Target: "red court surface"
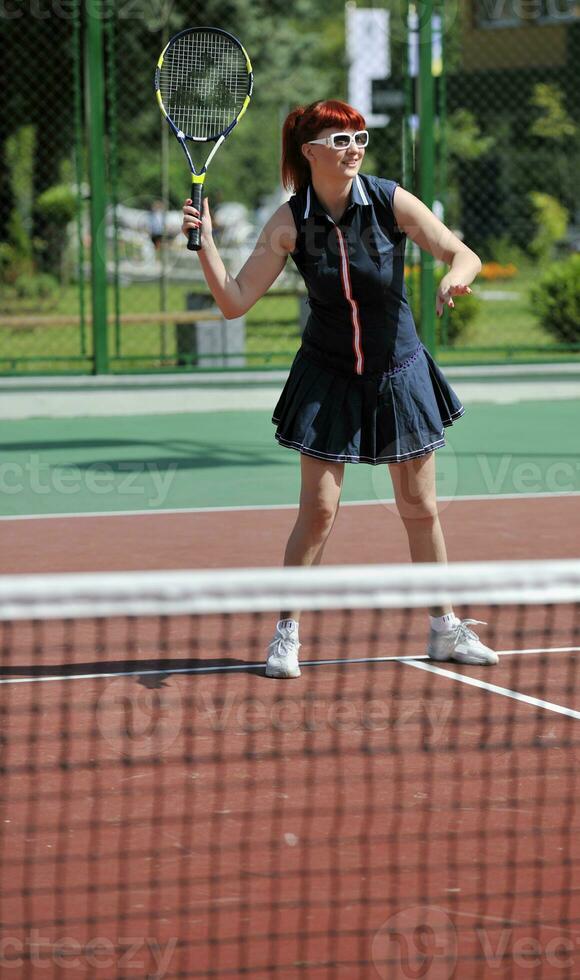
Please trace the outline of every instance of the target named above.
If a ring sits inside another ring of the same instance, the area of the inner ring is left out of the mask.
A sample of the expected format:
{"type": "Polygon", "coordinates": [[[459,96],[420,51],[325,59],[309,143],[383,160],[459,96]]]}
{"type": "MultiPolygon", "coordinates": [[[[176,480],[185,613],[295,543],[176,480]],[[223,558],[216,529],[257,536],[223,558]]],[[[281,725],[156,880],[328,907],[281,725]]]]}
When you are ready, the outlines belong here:
{"type": "MultiPolygon", "coordinates": [[[[312,614],[303,617],[303,677],[293,681],[273,681],[263,676],[263,652],[272,632],[270,615],[42,624],[16,624],[3,630],[4,664],[0,687],[4,733],[1,912],[3,977],[163,977],[402,978],[575,977],[580,970],[578,791],[580,752],[577,718],[556,708],[580,708],[577,654],[506,654],[497,668],[432,667],[423,660],[379,661],[378,657],[414,657],[424,652],[424,611],[312,614]],[[460,677],[494,685],[505,693],[465,685],[460,677]]],[[[550,611],[470,609],[463,613],[489,620],[481,635],[500,650],[533,649],[549,636],[555,647],[578,646],[578,611],[566,605],[554,619],[550,611]]]]}
{"type": "MultiPolygon", "coordinates": [[[[468,609],[461,614],[488,621],[481,638],[503,653],[497,668],[434,666],[425,662],[425,611],[307,615],[302,622],[302,678],[284,682],[265,678],[263,664],[274,617],[237,614],[229,618],[95,621],[72,624],[3,624],[0,699],[3,732],[0,918],[2,918],[1,976],[126,978],[237,977],[330,980],[580,977],[579,806],[580,738],[579,611],[568,606],[531,609],[468,609]]],[[[1,573],[278,565],[296,511],[285,509],[65,518],[0,522],[1,573]]],[[[577,557],[580,545],[579,497],[442,502],[441,515],[451,560],[577,557]]],[[[407,562],[407,541],[393,506],[343,506],[324,558],[327,564],[407,562]]]]}
{"type": "MultiPolygon", "coordinates": [[[[278,566],[281,562],[285,544],[297,513],[293,508],[185,513],[57,518],[0,521],[0,574],[90,570],[94,571],[278,566]]],[[[450,560],[461,561],[560,558],[576,558],[580,553],[580,496],[542,498],[442,501],[439,506],[450,560]]],[[[392,504],[342,506],[325,552],[324,564],[407,562],[408,549],[404,530],[392,504]]]]}

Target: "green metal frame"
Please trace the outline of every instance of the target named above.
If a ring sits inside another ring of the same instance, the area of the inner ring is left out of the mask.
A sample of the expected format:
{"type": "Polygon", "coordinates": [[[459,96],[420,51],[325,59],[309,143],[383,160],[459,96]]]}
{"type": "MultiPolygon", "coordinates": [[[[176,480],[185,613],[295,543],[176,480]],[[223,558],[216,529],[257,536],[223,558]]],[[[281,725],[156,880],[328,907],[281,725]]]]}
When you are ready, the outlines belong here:
{"type": "Polygon", "coordinates": [[[77,255],[76,272],[78,280],[78,288],[80,327],[80,343],[81,355],[87,356],[87,339],[86,294],[84,270],[85,260],[85,252],[83,238],[83,217],[84,203],[82,195],[82,187],[84,180],[84,156],[82,134],[83,130],[82,79],[82,32],[81,23],[82,15],[81,0],[75,0],[72,10],[72,50],[73,72],[74,136],[74,162],[76,186],[76,217],[75,221],[77,242],[77,255]]]}
{"type": "MultiPolygon", "coordinates": [[[[419,0],[417,6],[419,14],[419,197],[428,208],[432,209],[434,201],[435,177],[434,91],[434,81],[432,71],[432,30],[433,0],[419,0]]],[[[420,259],[421,271],[420,288],[421,332],[423,343],[432,354],[436,355],[435,313],[433,300],[435,284],[434,269],[434,259],[430,254],[422,250],[420,259]]]]}
{"type": "MultiPolygon", "coordinates": [[[[76,220],[79,321],[78,346],[70,344],[75,353],[47,355],[39,333],[38,355],[0,356],[0,374],[25,377],[27,373],[72,375],[131,372],[188,374],[198,370],[194,364],[166,364],[170,335],[161,334],[153,353],[129,354],[125,349],[121,309],[123,298],[119,277],[119,249],[117,240],[107,246],[106,225],[108,203],[116,204],[118,196],[119,164],[117,153],[119,127],[116,82],[116,5],[113,0],[73,0],[71,29],[73,93],[72,107],[75,121],[74,162],[78,201],[76,220]],[[83,245],[83,209],[88,209],[91,232],[90,250],[83,245]],[[108,285],[107,248],[111,251],[115,273],[112,293],[108,285]],[[88,179],[90,190],[89,202],[82,200],[81,187],[88,179]],[[91,286],[92,327],[89,322],[88,290],[91,286]],[[86,274],[86,259],[90,266],[90,281],[86,274]],[[115,316],[108,320],[109,304],[115,316]]],[[[413,190],[431,209],[435,198],[445,202],[446,178],[446,132],[445,53],[443,49],[443,75],[439,80],[437,105],[432,65],[433,13],[445,18],[444,0],[418,0],[419,78],[411,78],[408,69],[408,20],[409,0],[403,0],[404,29],[400,51],[406,105],[401,128],[401,167],[403,184],[413,190]],[[409,119],[416,103],[419,113],[419,134],[412,132],[409,119]]],[[[409,295],[413,292],[416,274],[421,308],[421,332],[424,343],[444,363],[458,365],[479,363],[491,364],[578,361],[580,344],[493,344],[456,348],[446,343],[446,313],[440,322],[434,317],[435,263],[430,255],[422,251],[419,270],[408,283],[409,295]]],[[[247,368],[254,371],[288,366],[293,355],[285,341],[283,350],[248,351],[245,356],[247,368]]],[[[162,197],[167,200],[168,130],[162,127],[162,197]]],[[[167,304],[167,284],[163,274],[159,281],[160,323],[167,304]]],[[[203,367],[203,371],[227,372],[245,370],[239,367],[203,367]]],[[[162,269],[168,265],[162,252],[162,269]]],[[[442,24],[442,44],[446,32],[442,24]]],[[[204,355],[205,365],[211,355],[204,355]]]]}
{"type": "Polygon", "coordinates": [[[106,211],[105,138],[105,102],[102,15],[102,7],[98,0],[85,0],[86,26],[86,81],[89,157],[91,246],[93,334],[94,344],[94,373],[104,373],[108,371],[107,325],[106,211]]]}
{"type": "Polygon", "coordinates": [[[121,297],[119,267],[119,257],[118,190],[119,167],[118,150],[119,145],[118,128],[117,64],[117,42],[115,8],[116,0],[106,0],[105,40],[108,119],[108,153],[110,200],[112,205],[113,247],[113,261],[114,273],[113,288],[114,324],[114,349],[116,355],[120,355],[122,335],[121,326],[121,297]]]}

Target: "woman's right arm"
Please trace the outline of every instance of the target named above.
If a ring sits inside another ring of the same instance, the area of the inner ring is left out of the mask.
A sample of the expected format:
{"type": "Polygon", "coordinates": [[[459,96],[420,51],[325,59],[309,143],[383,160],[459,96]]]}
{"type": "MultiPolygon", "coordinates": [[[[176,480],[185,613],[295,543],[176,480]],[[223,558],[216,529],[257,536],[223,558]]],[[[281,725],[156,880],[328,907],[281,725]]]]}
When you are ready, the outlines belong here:
{"type": "Polygon", "coordinates": [[[226,319],[232,319],[243,315],[269,288],[283,269],[288,255],[295,248],[296,230],[290,207],[287,203],[277,209],[262,230],[252,253],[237,276],[232,276],[226,269],[213,239],[211,220],[207,200],[203,202],[203,221],[199,221],[199,213],[191,206],[191,201],[187,201],[183,208],[184,216],[182,231],[187,236],[191,228],[202,225],[201,248],[198,255],[209,288],[218,306],[226,319]]]}

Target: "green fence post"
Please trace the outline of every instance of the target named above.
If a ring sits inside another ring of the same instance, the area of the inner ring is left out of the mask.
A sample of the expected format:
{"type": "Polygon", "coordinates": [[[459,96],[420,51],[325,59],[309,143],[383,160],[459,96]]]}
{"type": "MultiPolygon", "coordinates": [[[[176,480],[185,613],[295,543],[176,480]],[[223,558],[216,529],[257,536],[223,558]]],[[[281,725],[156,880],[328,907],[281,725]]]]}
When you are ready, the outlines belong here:
{"type": "Polygon", "coordinates": [[[80,322],[80,352],[83,357],[87,357],[86,289],[85,276],[85,253],[83,237],[83,222],[85,207],[82,188],[85,177],[84,133],[83,112],[82,39],[81,23],[82,19],[82,0],[74,0],[72,11],[72,55],[73,77],[74,133],[73,151],[74,155],[74,168],[76,184],[76,231],[78,291],[78,299],[80,322]]]}
{"type": "Polygon", "coordinates": [[[411,119],[413,112],[413,92],[414,80],[409,71],[409,0],[403,0],[402,9],[403,24],[402,59],[402,70],[404,94],[404,101],[402,135],[402,182],[404,187],[413,192],[413,142],[411,128],[411,119]]]}
{"type": "Polygon", "coordinates": [[[93,373],[108,373],[107,323],[106,217],[105,140],[104,116],[105,112],[102,13],[105,8],[96,0],[86,0],[86,81],[89,159],[91,245],[91,274],[94,356],[93,373]]]}
{"type": "MultiPolygon", "coordinates": [[[[442,219],[447,225],[448,221],[447,206],[447,181],[448,167],[447,154],[448,150],[447,139],[447,90],[446,67],[446,9],[445,0],[435,0],[435,9],[440,17],[440,35],[441,63],[439,67],[438,84],[438,95],[435,108],[437,141],[436,146],[436,182],[435,198],[442,203],[442,219]]],[[[435,345],[439,347],[449,346],[449,309],[445,307],[439,323],[439,329],[436,333],[435,345]]]]}
{"type": "MultiPolygon", "coordinates": [[[[432,26],[433,0],[420,0],[418,5],[419,23],[419,196],[428,208],[432,210],[434,199],[434,164],[435,160],[434,121],[434,82],[432,72],[432,26]]],[[[435,355],[434,258],[429,254],[421,250],[421,285],[420,289],[421,333],[423,342],[431,354],[435,355]]]]}

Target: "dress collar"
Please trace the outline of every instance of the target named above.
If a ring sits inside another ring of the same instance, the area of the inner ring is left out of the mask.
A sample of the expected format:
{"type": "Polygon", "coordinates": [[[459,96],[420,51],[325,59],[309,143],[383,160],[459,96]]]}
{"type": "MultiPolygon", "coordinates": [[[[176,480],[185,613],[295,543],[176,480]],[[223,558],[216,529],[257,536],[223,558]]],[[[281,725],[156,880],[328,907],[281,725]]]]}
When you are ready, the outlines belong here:
{"type": "MultiPolygon", "coordinates": [[[[318,214],[324,216],[329,217],[327,213],[319,202],[311,182],[307,187],[305,208],[303,217],[305,219],[314,214],[318,214]]],[[[370,202],[359,174],[357,174],[352,183],[350,205],[369,206],[370,202]]]]}

